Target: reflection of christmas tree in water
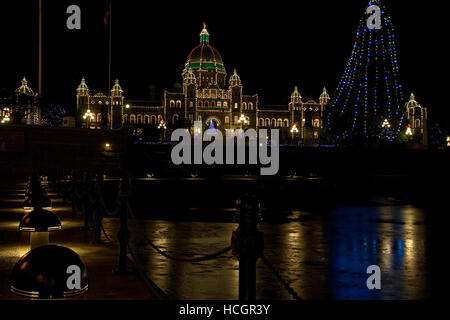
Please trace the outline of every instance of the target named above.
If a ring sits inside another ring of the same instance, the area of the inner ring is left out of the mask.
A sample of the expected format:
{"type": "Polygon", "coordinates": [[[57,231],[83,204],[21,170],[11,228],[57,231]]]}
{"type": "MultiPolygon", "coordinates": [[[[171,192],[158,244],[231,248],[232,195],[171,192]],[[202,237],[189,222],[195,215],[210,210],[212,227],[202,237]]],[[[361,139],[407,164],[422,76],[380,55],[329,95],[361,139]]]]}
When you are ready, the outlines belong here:
{"type": "Polygon", "coordinates": [[[339,142],[366,142],[376,140],[383,140],[392,141],[396,139],[404,124],[404,99],[400,79],[394,31],[391,18],[380,0],[374,0],[369,2],[366,13],[361,19],[357,31],[354,46],[346,67],[329,108],[327,124],[329,129],[339,142]],[[370,24],[377,21],[376,14],[381,25],[370,24]],[[372,6],[378,6],[381,10],[377,11],[372,6]],[[384,125],[387,121],[390,125],[389,127],[384,125]]]}

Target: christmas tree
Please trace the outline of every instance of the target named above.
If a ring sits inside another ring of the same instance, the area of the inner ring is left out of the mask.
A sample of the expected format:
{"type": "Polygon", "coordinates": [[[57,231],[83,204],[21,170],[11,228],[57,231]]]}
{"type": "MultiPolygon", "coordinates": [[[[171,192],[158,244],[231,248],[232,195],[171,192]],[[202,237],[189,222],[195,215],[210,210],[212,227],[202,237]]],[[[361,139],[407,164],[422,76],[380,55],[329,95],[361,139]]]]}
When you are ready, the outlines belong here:
{"type": "Polygon", "coordinates": [[[336,139],[338,143],[364,143],[378,141],[394,141],[398,136],[404,125],[404,108],[405,102],[400,81],[395,34],[391,18],[380,0],[374,0],[369,2],[364,15],[359,22],[352,51],[344,72],[328,110],[327,126],[331,133],[336,139]]]}
{"type": "Polygon", "coordinates": [[[44,110],[42,119],[45,123],[50,126],[53,127],[61,126],[63,123],[63,119],[66,114],[66,110],[62,107],[59,105],[48,105],[44,110]]]}

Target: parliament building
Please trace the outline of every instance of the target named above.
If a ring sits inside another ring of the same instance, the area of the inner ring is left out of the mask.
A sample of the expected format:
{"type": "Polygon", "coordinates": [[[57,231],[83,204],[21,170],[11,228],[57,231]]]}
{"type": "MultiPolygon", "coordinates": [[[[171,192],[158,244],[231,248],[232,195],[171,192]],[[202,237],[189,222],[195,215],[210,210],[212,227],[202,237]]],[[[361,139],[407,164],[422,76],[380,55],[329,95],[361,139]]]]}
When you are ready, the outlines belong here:
{"type": "Polygon", "coordinates": [[[241,80],[236,69],[228,78],[225,66],[219,51],[210,44],[210,36],[205,25],[200,34],[200,43],[192,49],[188,56],[182,72],[183,83],[173,88],[172,92],[164,91],[161,102],[156,104],[148,102],[126,101],[121,87],[117,79],[109,95],[99,91],[91,94],[84,77],[77,89],[77,109],[84,117],[84,126],[92,128],[99,128],[118,129],[124,126],[154,126],[166,128],[169,132],[180,127],[193,128],[194,121],[201,121],[205,130],[213,128],[224,132],[228,129],[252,128],[257,129],[280,129],[282,137],[306,140],[317,140],[323,127],[323,117],[330,98],[325,88],[317,101],[304,101],[297,87],[292,92],[290,104],[282,106],[267,106],[261,105],[257,94],[245,94],[241,80]]]}

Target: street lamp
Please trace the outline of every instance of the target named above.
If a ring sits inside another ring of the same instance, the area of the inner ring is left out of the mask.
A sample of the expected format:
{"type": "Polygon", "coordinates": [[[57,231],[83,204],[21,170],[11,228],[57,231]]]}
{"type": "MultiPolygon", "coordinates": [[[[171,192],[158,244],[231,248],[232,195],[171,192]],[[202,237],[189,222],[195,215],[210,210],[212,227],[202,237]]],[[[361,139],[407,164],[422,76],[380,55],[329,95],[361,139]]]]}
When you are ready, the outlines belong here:
{"type": "Polygon", "coordinates": [[[88,126],[89,129],[90,127],[90,122],[95,120],[95,117],[93,113],[88,109],[86,113],[84,114],[83,119],[86,120],[87,120],[88,126]]]}
{"type": "Polygon", "coordinates": [[[246,118],[244,114],[241,114],[241,115],[238,121],[239,124],[247,125],[249,122],[246,118]]]}
{"type": "Polygon", "coordinates": [[[413,133],[410,126],[408,125],[406,132],[407,137],[408,136],[412,136],[413,134],[413,133]]]}
{"type": "Polygon", "coordinates": [[[9,108],[5,108],[3,111],[4,114],[0,122],[2,124],[4,124],[10,122],[9,112],[9,108]]]}
{"type": "Polygon", "coordinates": [[[389,119],[385,119],[382,125],[382,128],[389,128],[387,129],[391,128],[391,126],[388,120],[389,119]]]}
{"type": "Polygon", "coordinates": [[[450,136],[448,137],[447,138],[447,147],[450,147],[450,136]]]}
{"type": "Polygon", "coordinates": [[[165,121],[162,118],[159,124],[158,129],[163,130],[163,140],[165,140],[165,132],[167,128],[166,125],[165,121]]]}
{"type": "Polygon", "coordinates": [[[295,122],[290,131],[292,135],[292,140],[294,140],[295,133],[296,134],[300,133],[299,132],[298,127],[297,129],[297,125],[295,122]]]}

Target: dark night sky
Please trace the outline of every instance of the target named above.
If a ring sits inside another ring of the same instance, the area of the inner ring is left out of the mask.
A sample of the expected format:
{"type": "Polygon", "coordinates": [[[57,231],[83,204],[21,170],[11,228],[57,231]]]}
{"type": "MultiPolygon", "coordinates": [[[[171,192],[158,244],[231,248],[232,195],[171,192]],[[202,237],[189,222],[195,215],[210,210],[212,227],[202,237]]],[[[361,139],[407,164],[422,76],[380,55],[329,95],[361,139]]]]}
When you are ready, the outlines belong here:
{"type": "MultiPolygon", "coordinates": [[[[324,85],[333,93],[351,51],[355,30],[368,0],[338,1],[279,1],[269,3],[244,1],[184,1],[182,5],[172,1],[126,1],[114,0],[113,8],[113,78],[119,77],[127,98],[148,100],[148,85],[153,83],[169,90],[177,78],[181,79],[181,72],[189,52],[198,42],[203,20],[207,23],[211,44],[217,48],[223,57],[228,73],[237,68],[243,82],[245,94],[259,93],[262,104],[286,104],[294,86],[298,85],[303,97],[317,99],[324,85]]],[[[60,0],[56,1],[44,0],[44,93],[51,101],[74,107],[75,89],[84,75],[91,90],[107,88],[107,34],[102,23],[108,0],[60,0]],[[80,5],[82,12],[82,31],[69,31],[66,27],[66,7],[72,4],[80,5]]],[[[442,79],[448,72],[448,49],[444,48],[448,37],[446,28],[447,12],[440,7],[441,1],[385,1],[397,30],[401,76],[407,97],[412,89],[418,100],[428,108],[433,120],[439,119],[448,129],[450,115],[447,97],[447,84],[442,79]]],[[[0,33],[2,42],[0,66],[0,88],[16,88],[25,74],[33,88],[37,91],[37,0],[0,2],[0,33]]]]}

